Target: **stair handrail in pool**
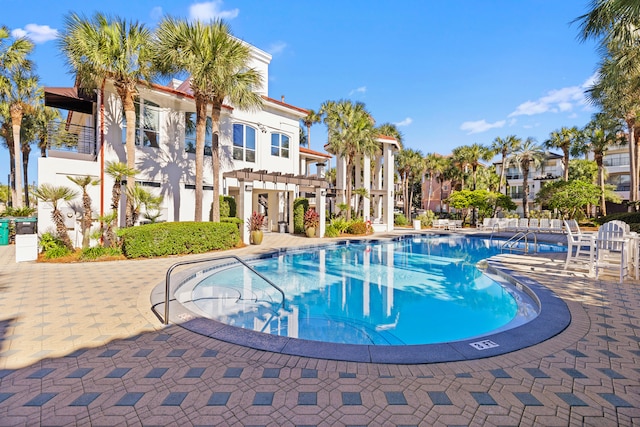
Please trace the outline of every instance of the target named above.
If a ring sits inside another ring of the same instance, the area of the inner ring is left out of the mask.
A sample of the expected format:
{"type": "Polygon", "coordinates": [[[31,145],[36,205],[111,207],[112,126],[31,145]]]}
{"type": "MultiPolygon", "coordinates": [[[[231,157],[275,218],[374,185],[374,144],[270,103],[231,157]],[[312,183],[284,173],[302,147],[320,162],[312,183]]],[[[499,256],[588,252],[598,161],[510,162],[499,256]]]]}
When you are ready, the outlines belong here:
{"type": "Polygon", "coordinates": [[[528,236],[532,235],[534,239],[534,244],[533,253],[537,253],[538,250],[537,237],[534,231],[529,231],[527,232],[519,232],[515,234],[501,246],[501,252],[506,248],[508,248],[510,252],[517,249],[513,247],[519,242],[524,241],[524,247],[522,251],[525,253],[529,253],[528,242],[528,236]]]}
{"type": "Polygon", "coordinates": [[[166,274],[165,287],[165,304],[163,324],[168,325],[169,323],[170,286],[171,274],[175,268],[180,266],[228,259],[234,259],[266,282],[278,291],[282,296],[282,305],[284,308],[285,300],[285,295],[283,290],[240,258],[234,255],[225,255],[227,256],[185,261],[181,261],[174,264],[169,268],[166,274]]]}

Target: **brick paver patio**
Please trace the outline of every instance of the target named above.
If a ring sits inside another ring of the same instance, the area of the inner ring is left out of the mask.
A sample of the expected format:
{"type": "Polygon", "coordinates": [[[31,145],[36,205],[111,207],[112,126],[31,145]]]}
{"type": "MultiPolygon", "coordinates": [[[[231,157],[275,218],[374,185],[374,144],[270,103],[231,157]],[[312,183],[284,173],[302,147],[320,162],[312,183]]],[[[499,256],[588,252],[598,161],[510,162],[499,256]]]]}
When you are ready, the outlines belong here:
{"type": "MultiPolygon", "coordinates": [[[[472,361],[418,365],[369,364],[304,358],[259,351],[203,337],[175,325],[164,327],[150,311],[149,292],[164,279],[165,270],[180,258],[76,264],[14,263],[14,246],[0,246],[0,425],[146,425],[331,426],[335,425],[406,426],[458,425],[623,426],[640,425],[640,282],[628,279],[620,285],[612,275],[594,281],[578,271],[563,272],[563,257],[503,255],[493,259],[504,267],[524,273],[553,290],[567,302],[573,320],[563,333],[541,344],[501,356],[472,361]]],[[[320,241],[280,234],[267,234],[262,246],[232,251],[240,255],[320,241]]]]}

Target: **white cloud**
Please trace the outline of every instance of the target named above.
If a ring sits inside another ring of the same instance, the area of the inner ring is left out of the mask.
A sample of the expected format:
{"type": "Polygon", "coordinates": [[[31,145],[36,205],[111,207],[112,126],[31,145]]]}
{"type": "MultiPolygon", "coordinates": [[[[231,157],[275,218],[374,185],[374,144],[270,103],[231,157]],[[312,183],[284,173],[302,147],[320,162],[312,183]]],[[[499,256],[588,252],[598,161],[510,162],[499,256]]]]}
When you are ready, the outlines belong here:
{"type": "Polygon", "coordinates": [[[408,126],[413,122],[412,118],[408,117],[403,120],[399,122],[393,123],[397,126],[400,127],[404,126],[408,126]]]}
{"type": "Polygon", "coordinates": [[[519,105],[508,117],[512,117],[524,115],[528,116],[546,113],[571,112],[576,106],[586,107],[588,103],[585,97],[584,91],[590,87],[597,81],[598,76],[597,73],[591,76],[579,86],[572,86],[550,91],[544,96],[534,101],[529,100],[519,105]]]}
{"type": "Polygon", "coordinates": [[[349,95],[352,95],[356,93],[366,93],[366,89],[367,90],[366,86],[362,86],[350,91],[349,95]]]}
{"type": "Polygon", "coordinates": [[[16,38],[23,37],[27,37],[35,43],[43,43],[54,39],[58,37],[58,31],[46,25],[31,24],[27,24],[24,29],[20,28],[15,29],[11,31],[11,35],[16,38]]]}
{"type": "Polygon", "coordinates": [[[222,10],[222,0],[212,0],[214,1],[207,2],[193,3],[189,8],[189,16],[191,20],[197,20],[205,22],[213,20],[217,18],[225,19],[229,20],[237,17],[239,13],[239,9],[222,10]]]}
{"type": "Polygon", "coordinates": [[[163,15],[163,11],[162,7],[158,6],[155,7],[151,9],[150,16],[151,18],[156,21],[160,19],[163,15]]]}
{"type": "Polygon", "coordinates": [[[502,128],[506,124],[505,120],[498,121],[493,123],[488,123],[485,119],[477,121],[468,121],[463,123],[460,127],[461,130],[465,131],[469,134],[481,133],[489,130],[495,128],[502,128]]]}
{"type": "Polygon", "coordinates": [[[279,41],[279,42],[272,43],[268,48],[267,51],[269,53],[273,56],[280,54],[284,51],[287,46],[288,45],[284,42],[279,41]]]}

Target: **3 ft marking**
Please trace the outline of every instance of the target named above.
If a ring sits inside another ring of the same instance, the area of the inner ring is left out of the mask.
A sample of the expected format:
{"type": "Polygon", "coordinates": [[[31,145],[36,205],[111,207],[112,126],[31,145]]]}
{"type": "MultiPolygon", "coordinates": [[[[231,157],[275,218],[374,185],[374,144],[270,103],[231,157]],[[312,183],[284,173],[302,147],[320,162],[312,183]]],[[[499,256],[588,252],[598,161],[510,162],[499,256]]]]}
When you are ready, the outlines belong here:
{"type": "Polygon", "coordinates": [[[475,342],[468,344],[477,350],[484,350],[492,348],[499,347],[499,344],[496,343],[490,340],[485,340],[481,341],[475,342]]]}

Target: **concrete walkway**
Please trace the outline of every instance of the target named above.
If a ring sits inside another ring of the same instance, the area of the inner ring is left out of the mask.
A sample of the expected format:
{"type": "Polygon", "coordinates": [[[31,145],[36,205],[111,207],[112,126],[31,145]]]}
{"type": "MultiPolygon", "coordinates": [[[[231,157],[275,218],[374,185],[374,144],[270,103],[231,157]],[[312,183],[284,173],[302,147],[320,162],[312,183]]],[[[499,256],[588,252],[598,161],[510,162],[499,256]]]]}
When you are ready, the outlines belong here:
{"type": "MultiPolygon", "coordinates": [[[[15,263],[14,246],[0,246],[0,425],[231,425],[298,426],[368,425],[372,426],[443,425],[640,426],[640,283],[629,279],[620,285],[612,276],[594,280],[579,271],[563,272],[563,257],[502,255],[496,261],[547,286],[564,299],[570,308],[573,322],[563,333],[541,344],[501,356],[473,361],[422,365],[381,365],[302,358],[259,351],[199,336],[176,325],[163,327],[150,310],[150,290],[163,281],[167,268],[178,260],[199,258],[205,255],[133,261],[69,264],[15,263]]],[[[271,233],[266,235],[263,245],[234,250],[233,254],[244,255],[273,248],[305,245],[323,240],[271,233]]]]}

